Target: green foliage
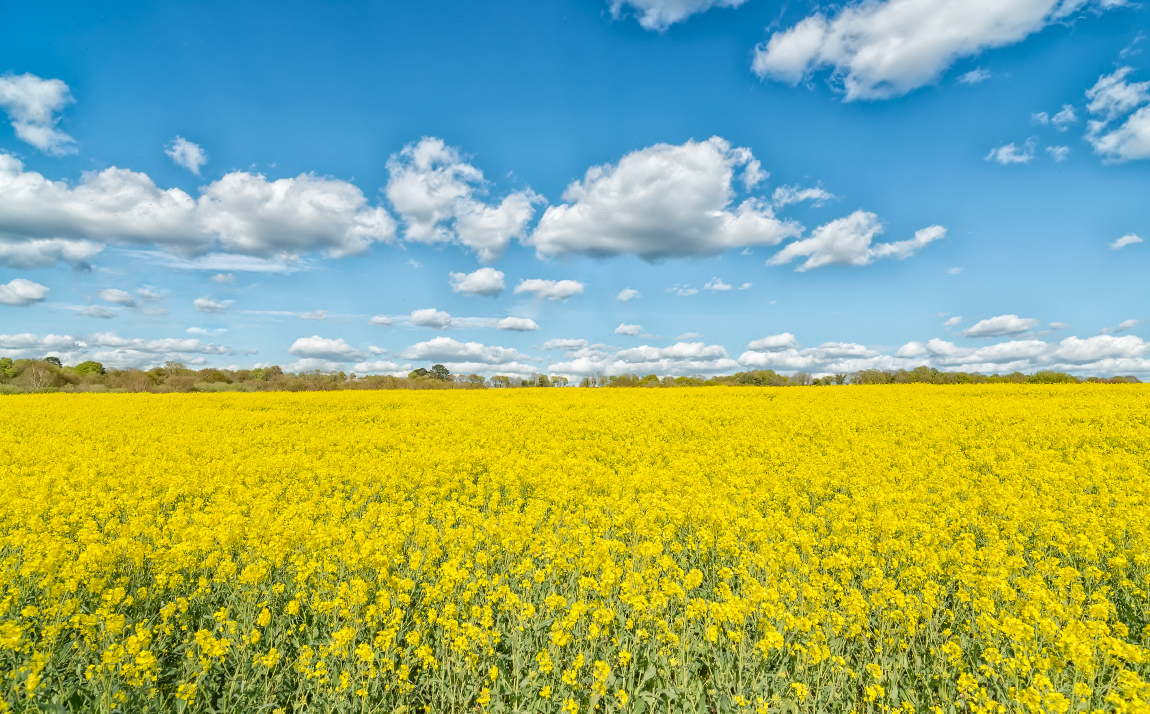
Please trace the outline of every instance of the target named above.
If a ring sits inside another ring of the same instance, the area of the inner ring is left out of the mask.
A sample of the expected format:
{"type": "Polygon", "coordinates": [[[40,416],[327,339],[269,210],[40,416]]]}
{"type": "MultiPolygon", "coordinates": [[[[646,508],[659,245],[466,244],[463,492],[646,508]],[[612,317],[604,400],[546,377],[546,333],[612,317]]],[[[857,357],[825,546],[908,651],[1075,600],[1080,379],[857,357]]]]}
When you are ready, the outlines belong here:
{"type": "Polygon", "coordinates": [[[107,372],[101,362],[89,360],[81,363],[72,368],[74,372],[78,375],[96,374],[103,375],[107,372]]]}
{"type": "Polygon", "coordinates": [[[447,381],[451,379],[451,375],[448,369],[443,364],[434,364],[430,370],[430,375],[434,378],[443,381],[447,381]]]}
{"type": "Polygon", "coordinates": [[[58,368],[62,368],[63,365],[59,357],[53,356],[46,356],[43,361],[47,363],[51,364],[58,368]]]}
{"type": "Polygon", "coordinates": [[[8,357],[0,358],[0,377],[10,379],[16,377],[18,373],[18,371],[12,359],[8,357]]]}
{"type": "Polygon", "coordinates": [[[408,376],[409,379],[425,379],[430,378],[431,374],[426,368],[418,368],[411,371],[408,376]]]}

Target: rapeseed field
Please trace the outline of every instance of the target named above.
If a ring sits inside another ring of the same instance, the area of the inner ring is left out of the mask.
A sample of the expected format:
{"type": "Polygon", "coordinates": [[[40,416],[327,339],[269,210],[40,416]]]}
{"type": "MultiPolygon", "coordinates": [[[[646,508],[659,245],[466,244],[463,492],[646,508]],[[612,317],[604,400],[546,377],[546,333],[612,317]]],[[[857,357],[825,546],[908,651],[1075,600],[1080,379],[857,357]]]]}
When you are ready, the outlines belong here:
{"type": "Polygon", "coordinates": [[[189,395],[41,395],[0,399],[0,710],[99,712],[789,712],[1148,712],[1150,695],[1150,389],[1123,385],[1025,386],[567,390],[189,395]]]}

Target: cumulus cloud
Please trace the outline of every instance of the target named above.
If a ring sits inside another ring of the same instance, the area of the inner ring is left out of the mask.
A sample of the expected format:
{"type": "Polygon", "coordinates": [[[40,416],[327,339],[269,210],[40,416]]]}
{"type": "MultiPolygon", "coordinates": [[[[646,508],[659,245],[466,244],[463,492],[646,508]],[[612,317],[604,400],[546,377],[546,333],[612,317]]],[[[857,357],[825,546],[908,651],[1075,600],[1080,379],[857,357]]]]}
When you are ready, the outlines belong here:
{"type": "Polygon", "coordinates": [[[299,314],[298,317],[305,320],[314,320],[319,321],[326,320],[329,314],[327,310],[320,309],[313,311],[299,314]]]}
{"type": "Polygon", "coordinates": [[[570,352],[566,361],[551,365],[550,369],[552,373],[576,376],[599,372],[606,374],[638,374],[677,375],[731,371],[739,366],[720,345],[707,345],[702,342],[680,342],[669,347],[661,348],[646,345],[618,350],[612,353],[600,347],[590,347],[570,352]]]}
{"type": "Polygon", "coordinates": [[[519,317],[510,316],[495,321],[495,327],[500,330],[523,331],[536,331],[541,328],[532,319],[519,317]]]}
{"type": "Polygon", "coordinates": [[[514,349],[495,346],[488,346],[478,342],[463,343],[447,337],[436,337],[431,340],[413,345],[400,354],[402,358],[418,362],[441,363],[454,373],[484,372],[505,372],[519,374],[528,374],[540,371],[534,365],[526,364],[531,358],[514,349]]]}
{"type": "Polygon", "coordinates": [[[378,326],[392,326],[393,322],[390,317],[384,316],[374,316],[368,320],[368,324],[378,326]]]}
{"type": "Polygon", "coordinates": [[[220,284],[233,284],[236,282],[234,273],[217,273],[209,278],[209,281],[220,284]]]}
{"type": "Polygon", "coordinates": [[[1065,104],[1059,112],[1052,117],[1051,122],[1058,131],[1066,131],[1071,124],[1077,123],[1078,118],[1073,105],[1065,104]]]}
{"type": "Polygon", "coordinates": [[[414,310],[411,314],[410,319],[411,324],[416,326],[429,327],[435,329],[446,329],[453,326],[453,320],[449,313],[430,308],[414,310]]]}
{"type": "Polygon", "coordinates": [[[1028,164],[1034,157],[1036,140],[1032,137],[1021,146],[1016,146],[1013,142],[992,149],[985,158],[986,161],[994,161],[1002,165],[1019,164],[1028,164]]]}
{"type": "Polygon", "coordinates": [[[1113,162],[1150,158],[1150,81],[1131,83],[1125,79],[1134,70],[1130,67],[1122,67],[1111,74],[1101,76],[1094,86],[1085,92],[1088,102],[1087,109],[1094,118],[1088,122],[1086,138],[1093,146],[1095,153],[1113,162]],[[1126,117],[1115,126],[1115,121],[1126,117]]]}
{"type": "Polygon", "coordinates": [[[128,307],[134,307],[136,304],[135,298],[129,293],[123,290],[111,288],[98,291],[96,296],[103,301],[128,307]]]}
{"type": "Polygon", "coordinates": [[[515,294],[528,293],[540,298],[556,301],[564,300],[574,295],[583,293],[585,287],[582,283],[572,280],[562,280],[558,281],[539,279],[522,279],[514,290],[515,294]]]}
{"type": "Polygon", "coordinates": [[[1104,335],[1111,334],[1115,334],[1132,329],[1140,322],[1136,319],[1129,319],[1121,322],[1114,328],[1103,328],[1100,333],[1104,335]]]}
{"type": "Polygon", "coordinates": [[[7,237],[0,224],[0,266],[21,269],[31,269],[52,267],[59,262],[67,262],[78,268],[90,268],[89,261],[104,249],[104,245],[84,240],[50,239],[21,240],[7,237]]]}
{"type": "Polygon", "coordinates": [[[780,208],[805,201],[812,201],[815,206],[821,206],[825,201],[837,199],[834,195],[826,191],[820,187],[802,188],[798,186],[780,186],[773,191],[772,201],[776,208],[780,208]]]}
{"type": "Polygon", "coordinates": [[[405,376],[412,370],[412,364],[400,364],[396,362],[388,360],[375,360],[359,362],[352,366],[352,370],[358,374],[387,374],[398,377],[405,376]]]}
{"type": "Polygon", "coordinates": [[[882,258],[906,259],[928,244],[946,236],[946,229],[940,226],[931,226],[917,231],[912,239],[891,243],[872,244],[873,238],[884,231],[875,214],[859,210],[846,217],[835,220],[816,228],[809,238],[790,243],[768,260],[766,265],[780,265],[789,263],[800,256],[808,258],[795,269],[800,272],[832,264],[863,266],[882,258]]]}
{"type": "Polygon", "coordinates": [[[614,331],[614,334],[629,336],[638,336],[642,331],[642,325],[621,323],[614,331]]]}
{"type": "Polygon", "coordinates": [[[1052,159],[1056,162],[1062,162],[1066,160],[1070,152],[1070,148],[1067,146],[1050,146],[1046,148],[1046,152],[1050,154],[1052,159]]]}
{"type": "Polygon", "coordinates": [[[638,291],[627,287],[619,292],[616,297],[617,301],[625,302],[641,297],[641,293],[638,291]]]}
{"type": "Polygon", "coordinates": [[[212,343],[203,343],[197,339],[166,338],[155,340],[121,338],[114,332],[100,332],[83,337],[50,334],[42,337],[29,333],[14,335],[0,334],[0,355],[12,357],[38,357],[48,354],[60,357],[65,364],[74,364],[91,359],[116,368],[155,366],[169,360],[198,365],[204,361],[203,356],[223,355],[231,352],[230,348],[212,343]]]}
{"type": "Polygon", "coordinates": [[[201,167],[207,162],[208,158],[206,153],[200,146],[177,135],[175,139],[166,146],[165,153],[177,165],[187,169],[199,177],[201,167]]]}
{"type": "Polygon", "coordinates": [[[714,7],[723,8],[736,8],[748,0],[608,0],[612,16],[617,19],[628,5],[635,11],[640,26],[647,30],[663,32],[673,24],[683,21],[691,15],[704,12],[714,7]]]}
{"type": "Polygon", "coordinates": [[[471,273],[461,273],[451,272],[448,277],[453,292],[492,297],[498,296],[505,287],[504,273],[489,267],[483,267],[471,273]]]}
{"type": "Polygon", "coordinates": [[[714,277],[704,285],[704,289],[705,289],[717,292],[728,291],[732,289],[732,286],[723,282],[720,278],[714,277]]]}
{"type": "Polygon", "coordinates": [[[945,321],[943,324],[944,327],[954,327],[958,325],[962,322],[963,318],[960,316],[954,316],[945,321]]]}
{"type": "Polygon", "coordinates": [[[659,144],[627,154],[615,165],[607,164],[590,168],[582,180],[571,183],[563,195],[564,204],[548,207],[526,244],[534,246],[540,256],[575,254],[603,257],[630,253],[647,260],[719,253],[730,248],[758,245],[776,245],[786,238],[800,235],[803,227],[792,221],[780,221],[764,201],[748,198],[735,206],[734,178],[737,170],[753,173],[750,181],[744,175],[744,184],[754,184],[764,175],[749,149],[733,147],[719,136],[700,142],[692,140],[680,145],[659,144]]]}
{"type": "Polygon", "coordinates": [[[747,348],[749,351],[760,352],[772,352],[796,348],[798,344],[794,335],[788,332],[785,332],[777,335],[772,335],[750,342],[747,348]]]}
{"type": "Polygon", "coordinates": [[[476,197],[486,191],[486,184],[481,171],[463,160],[457,149],[447,146],[440,138],[426,137],[390,158],[387,164],[390,174],[386,195],[405,223],[406,240],[432,244],[447,242],[459,243],[476,252],[482,260],[489,261],[499,257],[512,238],[521,237],[534,213],[534,204],[543,199],[529,189],[511,193],[497,205],[485,203],[476,197]]]}
{"type": "Polygon", "coordinates": [[[221,314],[227,310],[234,301],[230,300],[216,301],[206,297],[194,299],[193,304],[196,310],[202,312],[209,314],[221,314]]]}
{"type": "Polygon", "coordinates": [[[27,306],[44,300],[50,288],[26,279],[16,278],[5,284],[0,284],[0,304],[15,306],[27,306]]]}
{"type": "Polygon", "coordinates": [[[962,331],[962,336],[974,338],[984,338],[1015,335],[1027,332],[1038,326],[1039,320],[1031,318],[1020,318],[1014,314],[1008,314],[985,319],[962,331]]]}
{"type": "Polygon", "coordinates": [[[325,360],[342,363],[360,361],[366,359],[366,355],[361,351],[352,347],[341,338],[333,340],[314,335],[312,337],[296,339],[289,348],[288,352],[299,357],[325,360]]]}
{"type": "Polygon", "coordinates": [[[44,152],[55,155],[62,155],[76,152],[74,139],[57,127],[60,118],[58,114],[69,104],[75,101],[67,84],[58,79],[44,79],[29,73],[18,75],[8,73],[0,76],[0,108],[7,114],[18,138],[44,152]]]}
{"type": "Polygon", "coordinates": [[[1132,233],[1123,236],[1120,238],[1109,244],[1112,250],[1119,250],[1128,246],[1138,244],[1143,242],[1143,239],[1132,233]]]}
{"type": "Polygon", "coordinates": [[[307,174],[271,181],[258,174],[236,171],[200,188],[200,197],[194,198],[178,188],[162,190],[147,175],[115,167],[83,174],[78,185],[50,181],[37,172],[25,171],[22,163],[10,154],[0,153],[0,257],[38,267],[63,259],[73,263],[89,259],[107,243],[159,245],[182,256],[203,255],[215,246],[227,252],[283,260],[308,251],[322,251],[333,258],[365,252],[373,242],[392,242],[395,222],[382,208],[369,206],[361,190],[348,182],[307,174]]]}
{"type": "Polygon", "coordinates": [[[766,43],[756,47],[752,69],[761,78],[769,78],[794,85],[823,68],[830,68],[846,100],[879,100],[899,96],[935,81],[958,59],[975,56],[987,49],[1012,45],[1052,23],[1065,20],[1087,5],[1102,9],[1124,4],[1119,0],[1003,0],[989,5],[972,0],[873,0],[848,4],[830,17],[817,11],[791,28],[773,33],[766,43]]]}
{"type": "Polygon", "coordinates": [[[687,332],[680,335],[675,338],[676,341],[680,341],[691,340],[699,337],[700,335],[694,332],[687,332]]]}

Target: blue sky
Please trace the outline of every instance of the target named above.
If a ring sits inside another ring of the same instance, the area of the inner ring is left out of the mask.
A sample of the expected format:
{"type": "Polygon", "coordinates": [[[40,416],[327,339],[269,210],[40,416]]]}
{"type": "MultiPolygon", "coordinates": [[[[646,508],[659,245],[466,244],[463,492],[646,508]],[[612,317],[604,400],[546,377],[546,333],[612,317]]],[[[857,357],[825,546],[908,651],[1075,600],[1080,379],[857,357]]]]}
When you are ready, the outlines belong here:
{"type": "Polygon", "coordinates": [[[171,3],[142,10],[97,3],[7,6],[0,37],[0,356],[101,360],[114,366],[279,364],[293,368],[395,373],[441,361],[456,372],[714,374],[759,368],[816,373],[927,365],[987,372],[1057,368],[1083,374],[1150,374],[1146,287],[1150,137],[1150,9],[1117,0],[1003,0],[991,9],[973,0],[888,0],[840,5],[744,0],[572,0],[565,2],[309,4],[171,3]]]}

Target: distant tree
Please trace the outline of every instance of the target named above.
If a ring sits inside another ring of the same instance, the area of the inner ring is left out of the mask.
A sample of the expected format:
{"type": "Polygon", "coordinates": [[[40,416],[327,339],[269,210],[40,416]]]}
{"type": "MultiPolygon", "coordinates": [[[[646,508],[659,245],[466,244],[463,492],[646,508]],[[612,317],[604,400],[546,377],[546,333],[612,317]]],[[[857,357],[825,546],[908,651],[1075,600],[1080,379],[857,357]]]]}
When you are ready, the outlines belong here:
{"type": "Polygon", "coordinates": [[[434,364],[430,370],[431,376],[436,379],[443,381],[451,381],[451,375],[448,369],[443,364],[434,364]]]}
{"type": "Polygon", "coordinates": [[[1041,370],[1026,378],[1026,382],[1032,384],[1071,384],[1079,382],[1076,378],[1068,374],[1049,370],[1041,370]]]}
{"type": "Polygon", "coordinates": [[[21,376],[28,387],[37,391],[45,389],[53,385],[56,376],[44,361],[33,361],[24,369],[21,376]]]}
{"type": "Polygon", "coordinates": [[[271,379],[274,377],[283,375],[283,371],[281,367],[277,365],[274,365],[264,368],[264,371],[267,379],[271,379]]]}
{"type": "Polygon", "coordinates": [[[430,377],[430,373],[427,369],[423,368],[418,368],[408,373],[408,378],[413,379],[425,379],[430,377]]]}
{"type": "Polygon", "coordinates": [[[494,375],[490,380],[493,386],[500,388],[506,388],[510,386],[510,377],[503,375],[494,375]]]}
{"type": "Polygon", "coordinates": [[[560,376],[551,376],[551,385],[554,387],[566,387],[570,381],[566,377],[560,376]]]}
{"type": "Polygon", "coordinates": [[[0,377],[13,378],[19,373],[12,359],[8,357],[0,358],[0,377]]]}
{"type": "Polygon", "coordinates": [[[59,357],[55,356],[46,356],[43,361],[47,363],[51,364],[59,368],[63,367],[62,363],[59,357]]]}
{"type": "Polygon", "coordinates": [[[251,369],[250,378],[257,381],[266,381],[267,375],[263,368],[256,368],[252,370],[251,369]]]}
{"type": "Polygon", "coordinates": [[[476,374],[473,373],[467,376],[467,382],[474,384],[480,384],[484,383],[484,378],[476,374]]]}
{"type": "Polygon", "coordinates": [[[836,373],[834,376],[834,383],[837,385],[843,385],[846,379],[847,375],[843,373],[836,373]]]}

